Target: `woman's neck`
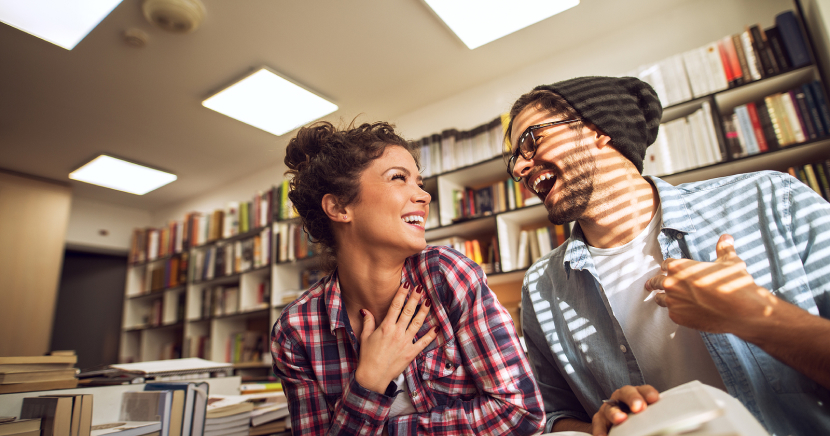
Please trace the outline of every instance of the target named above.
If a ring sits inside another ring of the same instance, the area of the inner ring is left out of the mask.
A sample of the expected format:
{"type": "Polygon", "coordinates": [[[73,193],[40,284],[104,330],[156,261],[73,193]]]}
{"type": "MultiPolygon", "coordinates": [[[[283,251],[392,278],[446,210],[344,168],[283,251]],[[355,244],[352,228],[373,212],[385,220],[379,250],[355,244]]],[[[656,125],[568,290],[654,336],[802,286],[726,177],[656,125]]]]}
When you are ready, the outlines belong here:
{"type": "Polygon", "coordinates": [[[359,252],[350,252],[351,250],[346,250],[338,254],[338,277],[345,309],[350,316],[354,316],[362,309],[370,311],[378,324],[383,320],[400,285],[402,271],[405,259],[392,259],[388,256],[374,256],[367,250],[359,252]]]}

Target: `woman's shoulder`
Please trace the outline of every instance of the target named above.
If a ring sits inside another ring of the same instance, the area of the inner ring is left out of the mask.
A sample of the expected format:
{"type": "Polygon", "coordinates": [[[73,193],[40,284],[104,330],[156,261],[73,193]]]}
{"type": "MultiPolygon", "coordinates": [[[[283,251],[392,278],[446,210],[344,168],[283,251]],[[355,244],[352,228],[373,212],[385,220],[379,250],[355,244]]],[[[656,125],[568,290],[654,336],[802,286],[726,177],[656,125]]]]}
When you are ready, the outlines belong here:
{"type": "Polygon", "coordinates": [[[330,274],[319,281],[288,304],[282,309],[277,321],[274,326],[274,333],[281,331],[301,330],[309,318],[318,318],[317,314],[322,311],[325,312],[327,306],[325,301],[326,295],[326,291],[332,278],[330,274]]]}

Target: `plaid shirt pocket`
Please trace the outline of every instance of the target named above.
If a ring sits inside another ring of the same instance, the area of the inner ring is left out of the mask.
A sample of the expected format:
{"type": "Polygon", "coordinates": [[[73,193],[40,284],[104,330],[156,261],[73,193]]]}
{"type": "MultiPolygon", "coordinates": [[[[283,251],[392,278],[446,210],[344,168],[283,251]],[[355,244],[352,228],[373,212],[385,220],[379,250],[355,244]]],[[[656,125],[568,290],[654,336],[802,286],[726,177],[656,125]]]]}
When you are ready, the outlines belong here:
{"type": "Polygon", "coordinates": [[[438,405],[446,405],[450,399],[470,400],[479,394],[478,389],[461,362],[461,357],[454,340],[423,354],[423,359],[418,364],[425,387],[432,393],[438,405]]]}

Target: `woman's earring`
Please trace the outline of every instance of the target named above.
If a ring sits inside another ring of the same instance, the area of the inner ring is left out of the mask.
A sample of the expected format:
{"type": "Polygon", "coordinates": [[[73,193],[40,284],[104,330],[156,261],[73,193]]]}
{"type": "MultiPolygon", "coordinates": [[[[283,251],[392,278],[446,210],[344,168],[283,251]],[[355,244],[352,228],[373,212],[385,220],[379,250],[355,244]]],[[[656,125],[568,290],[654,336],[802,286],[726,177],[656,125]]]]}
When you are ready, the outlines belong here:
{"type": "Polygon", "coordinates": [[[347,215],[343,215],[343,219],[345,220],[349,217],[347,215]]]}

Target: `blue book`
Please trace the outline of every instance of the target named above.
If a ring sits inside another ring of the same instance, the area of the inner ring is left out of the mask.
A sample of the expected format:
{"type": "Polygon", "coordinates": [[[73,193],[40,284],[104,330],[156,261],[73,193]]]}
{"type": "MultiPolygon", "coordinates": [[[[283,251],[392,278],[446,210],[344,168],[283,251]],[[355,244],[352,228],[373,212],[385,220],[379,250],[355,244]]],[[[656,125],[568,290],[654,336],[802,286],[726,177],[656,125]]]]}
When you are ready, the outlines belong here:
{"type": "Polygon", "coordinates": [[[810,64],[810,58],[805,41],[802,34],[801,27],[798,20],[793,11],[789,10],[776,15],[775,22],[787,52],[792,68],[797,68],[810,64]]]}
{"type": "Polygon", "coordinates": [[[736,115],[737,115],[739,126],[743,135],[746,147],[746,151],[748,155],[758,154],[760,150],[748,110],[746,105],[740,105],[734,109],[736,115]]]}
{"type": "Polygon", "coordinates": [[[805,101],[808,111],[808,113],[812,121],[818,137],[826,136],[827,132],[822,122],[821,117],[810,87],[809,84],[805,84],[800,87],[805,97],[805,101]]]}
{"type": "Polygon", "coordinates": [[[809,85],[813,95],[825,132],[830,132],[830,109],[828,106],[824,96],[824,92],[821,85],[821,82],[817,81],[812,81],[809,85]]]}

